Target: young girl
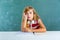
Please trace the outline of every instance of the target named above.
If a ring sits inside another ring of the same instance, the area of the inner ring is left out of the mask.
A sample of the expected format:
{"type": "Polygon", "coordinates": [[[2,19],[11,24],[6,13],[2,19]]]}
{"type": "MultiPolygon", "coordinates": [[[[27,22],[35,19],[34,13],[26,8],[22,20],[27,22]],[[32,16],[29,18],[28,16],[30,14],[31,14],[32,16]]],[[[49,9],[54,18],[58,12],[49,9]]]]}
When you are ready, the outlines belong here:
{"type": "Polygon", "coordinates": [[[46,29],[44,25],[39,17],[36,13],[34,9],[34,7],[33,9],[30,5],[29,7],[26,7],[23,12],[22,22],[21,31],[26,32],[46,32],[46,29]]]}

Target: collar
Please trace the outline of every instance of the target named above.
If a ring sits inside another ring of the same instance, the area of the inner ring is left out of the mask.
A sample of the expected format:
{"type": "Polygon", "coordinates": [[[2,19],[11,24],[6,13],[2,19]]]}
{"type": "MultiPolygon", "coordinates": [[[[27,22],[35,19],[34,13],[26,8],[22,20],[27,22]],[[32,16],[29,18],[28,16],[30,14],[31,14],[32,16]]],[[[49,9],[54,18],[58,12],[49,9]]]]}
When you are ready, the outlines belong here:
{"type": "Polygon", "coordinates": [[[35,22],[33,19],[32,21],[28,21],[28,24],[32,24],[30,23],[34,24],[35,22]]]}

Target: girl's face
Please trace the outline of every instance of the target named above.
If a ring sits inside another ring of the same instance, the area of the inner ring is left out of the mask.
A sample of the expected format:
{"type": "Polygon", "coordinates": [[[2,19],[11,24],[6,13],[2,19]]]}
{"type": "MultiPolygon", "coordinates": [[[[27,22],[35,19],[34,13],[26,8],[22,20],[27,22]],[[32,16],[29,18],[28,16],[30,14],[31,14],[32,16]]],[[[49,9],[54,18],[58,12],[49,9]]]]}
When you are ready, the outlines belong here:
{"type": "Polygon", "coordinates": [[[32,20],[33,18],[33,10],[31,9],[30,8],[28,12],[27,10],[27,18],[28,20],[32,20]]]}

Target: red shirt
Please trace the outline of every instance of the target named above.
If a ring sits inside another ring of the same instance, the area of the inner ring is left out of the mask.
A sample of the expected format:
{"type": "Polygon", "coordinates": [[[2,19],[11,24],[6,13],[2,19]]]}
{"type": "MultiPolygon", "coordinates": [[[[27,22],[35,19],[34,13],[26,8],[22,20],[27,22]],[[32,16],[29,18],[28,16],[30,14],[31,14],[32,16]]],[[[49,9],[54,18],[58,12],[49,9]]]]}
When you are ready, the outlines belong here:
{"type": "Polygon", "coordinates": [[[33,21],[29,22],[29,27],[32,29],[38,29],[40,26],[37,19],[35,22],[35,20],[31,20],[33,21]]]}

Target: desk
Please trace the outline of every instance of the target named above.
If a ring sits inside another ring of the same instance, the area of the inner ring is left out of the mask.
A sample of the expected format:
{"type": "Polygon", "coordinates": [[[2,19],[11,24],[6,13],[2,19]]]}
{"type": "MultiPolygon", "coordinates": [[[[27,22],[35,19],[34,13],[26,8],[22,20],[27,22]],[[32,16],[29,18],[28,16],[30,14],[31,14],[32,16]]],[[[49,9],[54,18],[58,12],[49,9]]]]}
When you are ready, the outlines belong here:
{"type": "Polygon", "coordinates": [[[48,31],[44,33],[35,33],[35,36],[33,33],[23,32],[18,31],[16,32],[0,32],[0,40],[60,40],[60,31],[48,31]]]}

